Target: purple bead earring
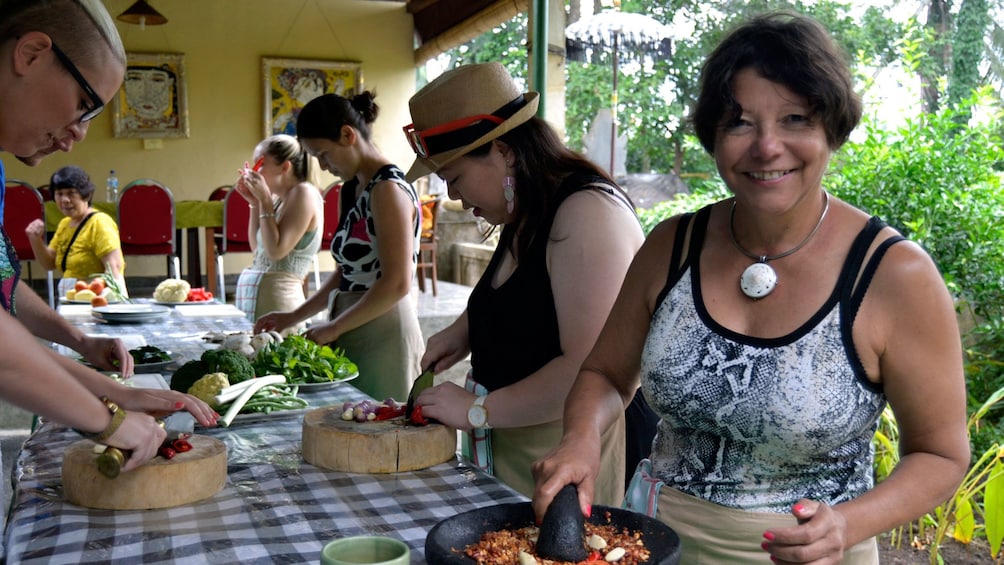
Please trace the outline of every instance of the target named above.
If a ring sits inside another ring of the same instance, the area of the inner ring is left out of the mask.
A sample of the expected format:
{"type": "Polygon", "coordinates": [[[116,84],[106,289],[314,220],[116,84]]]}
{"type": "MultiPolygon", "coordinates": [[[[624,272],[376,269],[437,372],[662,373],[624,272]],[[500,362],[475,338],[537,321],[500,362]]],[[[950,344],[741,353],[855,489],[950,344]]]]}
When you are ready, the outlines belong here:
{"type": "Polygon", "coordinates": [[[512,214],[514,209],[515,195],[515,177],[506,175],[502,181],[503,193],[506,203],[507,213],[512,214]]]}

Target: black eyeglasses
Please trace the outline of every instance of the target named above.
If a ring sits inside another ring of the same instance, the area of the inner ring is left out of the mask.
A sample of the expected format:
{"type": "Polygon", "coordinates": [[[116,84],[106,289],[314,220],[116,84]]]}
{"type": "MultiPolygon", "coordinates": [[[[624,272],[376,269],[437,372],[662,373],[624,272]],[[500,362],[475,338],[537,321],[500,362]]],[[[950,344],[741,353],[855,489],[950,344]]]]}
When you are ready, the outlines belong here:
{"type": "Polygon", "coordinates": [[[63,51],[53,42],[52,49],[57,57],[91,100],[92,106],[86,107],[79,120],[80,123],[86,123],[93,119],[101,113],[105,107],[105,103],[82,75],[78,69],[63,51]]]}

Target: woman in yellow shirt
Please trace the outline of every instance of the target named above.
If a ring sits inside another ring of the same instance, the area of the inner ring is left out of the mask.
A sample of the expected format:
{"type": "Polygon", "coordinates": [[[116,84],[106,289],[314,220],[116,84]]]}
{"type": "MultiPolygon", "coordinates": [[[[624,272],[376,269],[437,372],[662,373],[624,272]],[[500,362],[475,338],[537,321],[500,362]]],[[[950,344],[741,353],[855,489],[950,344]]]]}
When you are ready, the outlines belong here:
{"type": "Polygon", "coordinates": [[[25,231],[30,241],[36,258],[42,266],[50,270],[59,268],[64,278],[88,279],[94,273],[111,272],[121,281],[124,277],[124,263],[117,225],[109,215],[94,209],[91,205],[95,186],[85,171],[78,166],[66,166],[55,172],[50,179],[50,189],[60,210],[65,216],[60,222],[51,242],[45,243],[45,225],[43,220],[36,220],[29,224],[25,231]]]}

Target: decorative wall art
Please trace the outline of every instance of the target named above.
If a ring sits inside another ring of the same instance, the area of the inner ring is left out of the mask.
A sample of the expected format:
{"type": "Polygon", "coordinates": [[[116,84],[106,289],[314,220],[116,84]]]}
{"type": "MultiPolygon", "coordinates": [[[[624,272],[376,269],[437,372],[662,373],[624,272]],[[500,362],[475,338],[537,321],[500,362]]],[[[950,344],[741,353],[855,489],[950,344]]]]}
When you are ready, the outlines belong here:
{"type": "Polygon", "coordinates": [[[112,100],[114,132],[115,138],[189,138],[189,123],[184,58],[184,54],[127,53],[127,67],[123,86],[112,100]]]}
{"type": "Polygon", "coordinates": [[[362,74],[361,63],[354,62],[273,58],[265,57],[262,61],[264,100],[264,132],[266,137],[275,134],[283,133],[296,135],[296,119],[300,110],[309,101],[323,94],[333,93],[350,98],[362,90],[362,74]]]}

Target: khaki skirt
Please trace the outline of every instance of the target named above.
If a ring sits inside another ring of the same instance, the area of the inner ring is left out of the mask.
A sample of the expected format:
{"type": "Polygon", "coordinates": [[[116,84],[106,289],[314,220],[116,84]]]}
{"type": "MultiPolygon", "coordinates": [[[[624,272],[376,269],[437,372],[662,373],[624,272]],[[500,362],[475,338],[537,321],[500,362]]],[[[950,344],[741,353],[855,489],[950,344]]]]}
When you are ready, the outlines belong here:
{"type": "MultiPolygon", "coordinates": [[[[267,272],[262,274],[257,290],[254,321],[271,312],[288,312],[296,309],[306,301],[303,289],[303,279],[287,272],[267,272]]],[[[300,332],[306,325],[302,322],[284,330],[282,334],[287,335],[300,332]]]]}
{"type": "MultiPolygon", "coordinates": [[[[490,430],[492,435],[492,456],[494,475],[511,487],[528,497],[532,497],[535,485],[531,469],[533,462],[542,458],[557,446],[562,436],[562,424],[559,420],[538,425],[516,428],[494,428],[490,430]]],[[[625,467],[625,422],[622,415],[614,424],[609,427],[601,438],[601,468],[595,487],[594,504],[620,507],[623,498],[625,467]]]]}
{"type": "MultiPolygon", "coordinates": [[[[332,346],[342,348],[346,356],[358,366],[360,375],[351,384],[376,400],[381,401],[390,397],[402,402],[407,398],[411,384],[420,373],[419,365],[424,348],[424,341],[418,321],[416,299],[409,294],[397,302],[388,312],[365,324],[340,336],[332,346]]],[[[365,292],[345,292],[337,291],[333,299],[330,314],[331,320],[361,299],[365,292]]]]}
{"type": "MultiPolygon", "coordinates": [[[[764,540],[763,533],[768,529],[796,526],[796,519],[789,514],[759,513],[729,508],[702,500],[663,485],[659,491],[657,518],[675,530],[682,542],[682,565],[745,565],[751,563],[770,563],[769,555],[760,547],[764,540]]],[[[843,565],[879,565],[877,544],[875,538],[870,538],[844,552],[843,565]]]]}

